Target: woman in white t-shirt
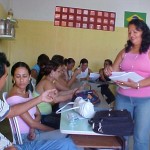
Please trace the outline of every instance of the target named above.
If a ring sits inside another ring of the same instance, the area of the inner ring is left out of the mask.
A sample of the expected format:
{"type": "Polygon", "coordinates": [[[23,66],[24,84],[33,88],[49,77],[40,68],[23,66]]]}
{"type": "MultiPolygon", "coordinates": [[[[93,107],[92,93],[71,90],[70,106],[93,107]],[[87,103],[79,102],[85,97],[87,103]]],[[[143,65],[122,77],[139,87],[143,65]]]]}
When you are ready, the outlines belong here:
{"type": "Polygon", "coordinates": [[[71,86],[77,81],[81,82],[84,81],[88,81],[89,80],[89,76],[91,72],[92,74],[92,70],[88,68],[88,60],[85,58],[84,58],[80,60],[80,66],[79,64],[78,68],[76,68],[72,77],[68,82],[68,85],[71,86]]]}

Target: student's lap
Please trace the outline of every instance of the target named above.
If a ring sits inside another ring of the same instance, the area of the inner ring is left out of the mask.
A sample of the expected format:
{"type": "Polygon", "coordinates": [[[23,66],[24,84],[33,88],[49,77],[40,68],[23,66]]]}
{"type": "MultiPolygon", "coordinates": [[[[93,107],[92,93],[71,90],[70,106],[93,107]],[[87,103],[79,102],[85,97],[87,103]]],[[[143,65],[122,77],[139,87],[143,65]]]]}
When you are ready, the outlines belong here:
{"type": "MultiPolygon", "coordinates": [[[[55,130],[47,132],[42,131],[38,130],[35,130],[36,135],[36,139],[35,137],[34,141],[39,140],[57,140],[63,138],[67,137],[66,136],[66,134],[63,134],[59,131],[61,130],[55,130]]],[[[28,134],[21,134],[23,140],[23,144],[25,142],[32,142],[27,138],[28,134]]]]}

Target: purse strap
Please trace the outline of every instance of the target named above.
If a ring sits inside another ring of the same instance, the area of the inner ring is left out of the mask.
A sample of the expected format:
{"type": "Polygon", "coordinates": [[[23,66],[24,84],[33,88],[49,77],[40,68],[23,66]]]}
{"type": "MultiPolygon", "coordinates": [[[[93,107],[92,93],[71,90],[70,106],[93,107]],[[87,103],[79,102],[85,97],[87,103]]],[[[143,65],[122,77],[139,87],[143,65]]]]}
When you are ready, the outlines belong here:
{"type": "Polygon", "coordinates": [[[75,102],[70,102],[68,103],[56,111],[56,114],[58,114],[72,110],[80,108],[78,107],[80,106],[76,107],[68,108],[69,109],[63,110],[63,109],[67,107],[69,105],[73,105],[74,103],[75,102]]]}

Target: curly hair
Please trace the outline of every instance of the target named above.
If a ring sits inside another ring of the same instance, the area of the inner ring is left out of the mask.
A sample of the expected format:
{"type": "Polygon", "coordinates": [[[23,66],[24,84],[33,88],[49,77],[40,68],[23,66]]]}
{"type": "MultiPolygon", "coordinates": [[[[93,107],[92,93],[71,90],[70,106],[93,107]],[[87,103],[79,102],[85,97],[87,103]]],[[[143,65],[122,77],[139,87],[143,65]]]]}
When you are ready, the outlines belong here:
{"type": "MultiPolygon", "coordinates": [[[[147,52],[148,48],[149,50],[150,42],[150,30],[146,23],[142,20],[138,19],[133,19],[128,23],[128,27],[131,25],[135,25],[137,30],[140,31],[144,32],[142,34],[142,41],[141,46],[139,52],[140,54],[143,53],[147,52]]],[[[128,40],[125,46],[125,51],[126,53],[130,51],[130,50],[133,45],[133,43],[129,40],[128,40]]]]}

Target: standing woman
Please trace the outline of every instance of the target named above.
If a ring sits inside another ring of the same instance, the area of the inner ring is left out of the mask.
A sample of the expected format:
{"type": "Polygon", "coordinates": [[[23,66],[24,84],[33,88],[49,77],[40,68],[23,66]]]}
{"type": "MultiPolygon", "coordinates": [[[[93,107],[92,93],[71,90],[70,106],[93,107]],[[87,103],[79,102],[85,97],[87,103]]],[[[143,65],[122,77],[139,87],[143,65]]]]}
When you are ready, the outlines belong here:
{"type": "Polygon", "coordinates": [[[127,82],[121,81],[117,81],[118,86],[119,85],[126,86],[130,87],[128,89],[124,89],[120,87],[118,89],[116,99],[116,108],[119,109],[126,109],[131,112],[132,117],[133,115],[134,123],[134,150],[148,150],[149,148],[150,118],[149,116],[150,112],[150,31],[148,27],[144,21],[138,19],[134,19],[129,22],[128,27],[128,38],[129,38],[126,44],[124,49],[120,51],[116,58],[112,67],[107,67],[105,70],[105,74],[109,76],[109,74],[110,76],[112,71],[116,71],[135,72],[143,77],[144,77],[144,79],[139,81],[140,82],[135,82],[129,78],[127,82]]]}

